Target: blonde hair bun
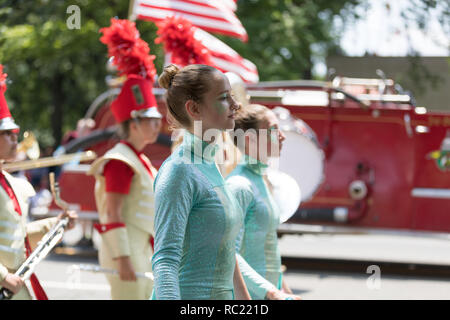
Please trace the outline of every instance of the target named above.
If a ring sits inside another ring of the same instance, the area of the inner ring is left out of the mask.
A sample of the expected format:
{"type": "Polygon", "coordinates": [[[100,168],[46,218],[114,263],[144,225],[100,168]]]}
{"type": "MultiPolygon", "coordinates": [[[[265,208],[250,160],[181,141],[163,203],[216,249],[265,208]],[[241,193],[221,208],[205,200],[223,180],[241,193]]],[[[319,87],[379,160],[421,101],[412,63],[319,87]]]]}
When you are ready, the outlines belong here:
{"type": "Polygon", "coordinates": [[[158,79],[158,82],[161,87],[167,89],[170,87],[175,76],[180,70],[180,68],[174,64],[170,64],[164,68],[163,72],[158,79]]]}

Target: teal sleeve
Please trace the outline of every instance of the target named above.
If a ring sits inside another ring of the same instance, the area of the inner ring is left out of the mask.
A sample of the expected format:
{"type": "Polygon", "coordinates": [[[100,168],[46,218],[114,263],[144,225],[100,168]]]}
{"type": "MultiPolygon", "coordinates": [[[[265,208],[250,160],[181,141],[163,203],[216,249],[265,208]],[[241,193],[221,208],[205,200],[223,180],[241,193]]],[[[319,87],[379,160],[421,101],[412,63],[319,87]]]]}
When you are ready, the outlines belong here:
{"type": "MultiPolygon", "coordinates": [[[[253,299],[265,299],[267,292],[276,287],[272,284],[253,269],[239,253],[241,248],[245,230],[245,222],[240,231],[236,240],[236,245],[237,257],[240,270],[248,290],[253,299]]],[[[244,221],[246,221],[247,213],[251,211],[254,205],[254,195],[252,190],[250,181],[244,177],[235,175],[237,176],[232,176],[227,179],[227,185],[237,200],[242,210],[244,221]]]]}
{"type": "Polygon", "coordinates": [[[275,286],[263,277],[252,268],[239,253],[237,256],[240,271],[243,277],[248,290],[252,298],[258,300],[264,300],[268,291],[275,288],[275,286]]]}
{"type": "Polygon", "coordinates": [[[170,163],[160,169],[155,182],[155,233],[154,254],[152,260],[152,265],[154,276],[154,292],[156,300],[181,299],[179,281],[179,268],[182,256],[185,232],[189,214],[192,208],[195,190],[193,184],[193,179],[190,179],[186,165],[170,163]]]}
{"type": "MultiPolygon", "coordinates": [[[[252,207],[253,203],[253,194],[250,182],[245,178],[237,175],[227,178],[226,182],[227,186],[237,201],[241,210],[242,218],[244,222],[246,216],[246,212],[252,207]]],[[[242,244],[243,237],[245,232],[245,224],[243,223],[236,240],[236,249],[238,253],[240,249],[242,244]]]]}

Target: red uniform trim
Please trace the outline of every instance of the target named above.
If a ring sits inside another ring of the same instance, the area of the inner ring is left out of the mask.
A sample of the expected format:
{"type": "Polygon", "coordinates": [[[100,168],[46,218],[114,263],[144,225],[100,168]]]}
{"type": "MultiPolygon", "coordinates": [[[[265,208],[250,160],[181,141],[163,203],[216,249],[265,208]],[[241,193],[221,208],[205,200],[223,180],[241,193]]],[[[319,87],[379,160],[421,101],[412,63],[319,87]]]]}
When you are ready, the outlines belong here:
{"type": "MultiPolygon", "coordinates": [[[[22,212],[17,198],[12,188],[9,183],[6,179],[4,175],[0,171],[0,184],[4,189],[7,193],[10,198],[13,202],[15,211],[21,216],[22,212]]],[[[45,292],[39,282],[34,272],[30,277],[30,281],[37,300],[49,300],[45,292]]],[[[26,236],[25,241],[26,257],[28,258],[32,251],[29,241],[28,236],[26,236]]]]}
{"type": "Polygon", "coordinates": [[[101,234],[114,229],[119,228],[126,227],[125,223],[117,222],[113,223],[105,224],[94,224],[94,228],[101,234]]]}
{"type": "Polygon", "coordinates": [[[143,156],[143,152],[138,150],[134,148],[134,146],[127,141],[125,140],[121,140],[120,143],[122,143],[126,145],[136,154],[140,161],[144,166],[148,172],[152,179],[154,179],[153,174],[150,168],[150,164],[141,156],[143,156]]]}
{"type": "MultiPolygon", "coordinates": [[[[32,288],[35,294],[36,299],[39,300],[48,300],[48,298],[44,290],[40,284],[38,279],[34,273],[30,276],[30,280],[32,288]]],[[[29,243],[28,237],[25,238],[26,256],[28,257],[31,253],[32,252],[31,247],[29,243]]]]}
{"type": "Polygon", "coordinates": [[[6,178],[1,171],[0,173],[0,184],[3,188],[9,197],[12,201],[14,206],[15,211],[21,216],[22,214],[20,206],[16,196],[12,188],[6,178]]]}
{"type": "Polygon", "coordinates": [[[154,237],[152,236],[150,236],[149,242],[152,248],[153,253],[154,251],[154,237]]]}

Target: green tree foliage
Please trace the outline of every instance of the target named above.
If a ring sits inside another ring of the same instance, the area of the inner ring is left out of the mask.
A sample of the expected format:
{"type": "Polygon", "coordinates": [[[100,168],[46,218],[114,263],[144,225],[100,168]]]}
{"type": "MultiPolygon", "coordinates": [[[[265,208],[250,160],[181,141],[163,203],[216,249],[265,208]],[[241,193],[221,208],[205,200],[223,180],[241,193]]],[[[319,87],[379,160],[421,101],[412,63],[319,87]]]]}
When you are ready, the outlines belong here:
{"type": "MultiPolygon", "coordinates": [[[[120,0],[73,0],[67,1],[35,0],[31,1],[23,0],[10,1],[0,0],[0,63],[4,65],[9,80],[6,98],[16,120],[24,130],[30,129],[34,131],[43,145],[58,145],[64,132],[74,129],[78,119],[82,117],[94,99],[108,88],[105,82],[107,55],[107,47],[99,41],[100,36],[99,29],[110,25],[110,17],[128,18],[128,1],[120,0]],[[81,24],[79,29],[69,29],[66,21],[72,15],[66,11],[69,6],[76,4],[81,10],[81,24]]],[[[151,53],[157,56],[155,63],[160,66],[163,62],[162,48],[152,43],[155,37],[156,27],[153,23],[138,21],[137,26],[143,39],[150,43],[151,53]]]]}

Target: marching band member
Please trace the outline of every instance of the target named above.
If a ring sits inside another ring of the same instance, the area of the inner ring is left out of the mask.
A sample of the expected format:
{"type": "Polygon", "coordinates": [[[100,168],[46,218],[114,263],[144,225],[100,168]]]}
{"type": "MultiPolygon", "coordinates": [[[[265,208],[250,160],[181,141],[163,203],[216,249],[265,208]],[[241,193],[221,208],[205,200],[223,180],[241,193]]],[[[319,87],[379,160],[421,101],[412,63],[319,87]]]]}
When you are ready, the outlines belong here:
{"type": "MultiPolygon", "coordinates": [[[[29,255],[38,242],[61,218],[69,216],[70,220],[67,228],[71,229],[74,225],[74,219],[78,216],[72,211],[68,211],[54,218],[49,218],[27,223],[28,207],[28,199],[36,194],[33,188],[26,180],[13,177],[5,171],[1,170],[2,163],[7,160],[13,160],[17,152],[17,139],[19,127],[14,121],[9,110],[4,95],[6,88],[6,74],[3,74],[3,66],[0,64],[0,286],[8,289],[14,293],[13,299],[20,300],[32,300],[31,293],[25,285],[23,280],[14,274],[29,255]]],[[[47,297],[36,276],[33,274],[30,279],[36,300],[47,300],[47,297]]]]}
{"type": "Polygon", "coordinates": [[[205,65],[189,65],[181,69],[174,64],[165,67],[158,84],[167,89],[166,102],[168,109],[168,119],[172,124],[185,129],[183,140],[161,167],[155,181],[155,251],[152,261],[155,283],[153,298],[158,299],[248,299],[249,296],[236,262],[235,240],[242,223],[242,214],[237,202],[226,186],[214,158],[218,145],[204,134],[210,130],[220,132],[234,127],[234,115],[238,105],[231,96],[230,85],[224,74],[212,67],[205,65]],[[200,121],[201,129],[194,130],[200,121]]]}
{"type": "Polygon", "coordinates": [[[162,116],[158,111],[155,97],[152,92],[152,82],[154,67],[152,61],[147,44],[139,38],[139,34],[133,23],[127,20],[111,19],[112,25],[101,30],[104,35],[100,40],[108,45],[110,56],[114,56],[119,71],[127,77],[118,96],[111,104],[111,110],[117,123],[121,126],[123,139],[92,164],[88,173],[96,177],[95,195],[100,224],[95,225],[102,238],[102,243],[99,249],[99,262],[102,267],[118,270],[120,276],[106,275],[111,288],[111,296],[113,300],[123,299],[132,300],[150,299],[153,283],[148,279],[137,278],[135,272],[151,272],[152,241],[154,212],[153,193],[153,180],[157,173],[150,161],[142,152],[145,146],[156,141],[160,130],[162,116]],[[127,59],[126,53],[114,52],[114,50],[126,50],[123,45],[118,47],[114,41],[120,41],[123,30],[128,31],[137,43],[131,43],[128,52],[133,52],[133,59],[127,59]],[[148,49],[138,54],[143,47],[148,49]],[[135,58],[140,55],[140,59],[135,58]]]}
{"type": "Polygon", "coordinates": [[[285,138],[278,126],[278,120],[274,113],[264,106],[260,105],[250,105],[240,110],[236,115],[234,132],[236,138],[238,130],[245,133],[243,144],[237,139],[233,140],[243,155],[241,162],[230,174],[227,178],[227,184],[235,195],[238,201],[245,212],[244,227],[238,238],[237,246],[239,254],[239,265],[250,293],[253,299],[301,299],[292,293],[282,278],[281,265],[281,259],[277,239],[277,229],[279,224],[280,212],[272,197],[266,178],[267,161],[269,155],[279,156],[279,151],[285,138]],[[261,277],[254,276],[255,270],[261,277]]]}

